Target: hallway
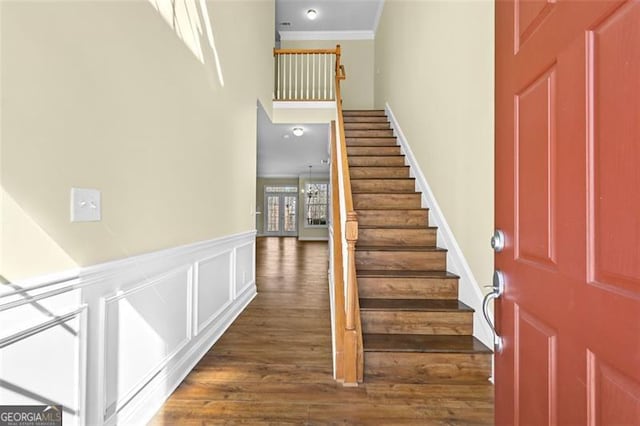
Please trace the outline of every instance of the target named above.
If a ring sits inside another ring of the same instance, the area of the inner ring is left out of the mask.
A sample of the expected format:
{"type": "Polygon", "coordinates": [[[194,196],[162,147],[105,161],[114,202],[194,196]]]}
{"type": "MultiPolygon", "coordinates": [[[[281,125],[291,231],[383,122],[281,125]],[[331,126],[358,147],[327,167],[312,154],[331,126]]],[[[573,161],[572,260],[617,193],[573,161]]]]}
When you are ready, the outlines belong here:
{"type": "Polygon", "coordinates": [[[411,424],[484,425],[493,424],[493,389],[492,385],[405,385],[369,382],[356,388],[344,388],[332,379],[330,311],[327,280],[328,260],[327,244],[323,242],[300,242],[293,238],[257,238],[256,271],[258,295],[177,389],[150,424],[155,425],[252,424],[411,424]]]}

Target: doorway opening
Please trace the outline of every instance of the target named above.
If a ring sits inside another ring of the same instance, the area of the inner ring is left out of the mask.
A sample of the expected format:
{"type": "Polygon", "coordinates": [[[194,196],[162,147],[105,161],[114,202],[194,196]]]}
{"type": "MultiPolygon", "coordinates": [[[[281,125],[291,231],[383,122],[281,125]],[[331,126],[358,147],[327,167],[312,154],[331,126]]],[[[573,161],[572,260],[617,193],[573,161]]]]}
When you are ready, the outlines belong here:
{"type": "Polygon", "coordinates": [[[286,186],[272,185],[264,187],[264,213],[264,234],[270,236],[298,236],[297,221],[297,210],[298,186],[286,186]]]}

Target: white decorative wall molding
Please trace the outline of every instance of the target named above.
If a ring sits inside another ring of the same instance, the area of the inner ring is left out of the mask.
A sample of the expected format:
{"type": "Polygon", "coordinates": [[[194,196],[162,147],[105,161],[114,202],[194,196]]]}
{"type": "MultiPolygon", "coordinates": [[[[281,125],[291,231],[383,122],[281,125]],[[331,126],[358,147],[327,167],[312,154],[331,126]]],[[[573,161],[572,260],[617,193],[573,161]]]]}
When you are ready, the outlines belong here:
{"type": "Polygon", "coordinates": [[[474,309],[474,336],[484,343],[488,348],[493,348],[493,335],[490,328],[482,316],[482,305],[483,295],[479,285],[447,221],[411,149],[410,144],[403,132],[389,104],[385,103],[385,110],[398,141],[410,167],[412,175],[416,180],[417,190],[421,191],[423,207],[429,208],[429,222],[438,227],[437,242],[439,246],[447,249],[447,260],[448,270],[460,276],[459,285],[459,297],[461,301],[474,309]]]}
{"type": "Polygon", "coordinates": [[[282,40],[300,40],[304,41],[325,40],[334,40],[338,41],[343,40],[374,40],[375,36],[375,32],[371,30],[354,30],[350,31],[279,31],[281,41],[282,40]]]}
{"type": "Polygon", "coordinates": [[[255,230],[66,272],[53,282],[38,278],[15,286],[21,289],[0,295],[0,359],[0,404],[52,402],[65,404],[64,423],[82,425],[146,424],[178,385],[256,295],[255,276],[255,230]],[[37,349],[39,342],[48,343],[55,335],[66,340],[64,351],[50,351],[47,362],[76,371],[62,387],[44,385],[41,391],[32,357],[42,355],[37,349]],[[28,343],[29,352],[24,352],[21,345],[23,341],[28,343]],[[4,377],[11,377],[15,383],[6,381],[4,377]],[[78,403],[71,397],[77,394],[78,403]]]}
{"type": "Polygon", "coordinates": [[[81,305],[66,312],[0,339],[0,405],[21,405],[36,404],[63,405],[63,417],[65,425],[86,425],[86,360],[87,338],[86,316],[87,306],[81,305]],[[43,356],[55,352],[59,359],[43,356]]]}

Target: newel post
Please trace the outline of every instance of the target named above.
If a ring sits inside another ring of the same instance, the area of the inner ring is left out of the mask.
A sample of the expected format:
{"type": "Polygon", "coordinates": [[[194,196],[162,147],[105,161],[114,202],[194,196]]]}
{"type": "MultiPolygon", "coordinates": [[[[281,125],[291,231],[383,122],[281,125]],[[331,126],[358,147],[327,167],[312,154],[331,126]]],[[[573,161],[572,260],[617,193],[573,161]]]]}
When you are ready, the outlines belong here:
{"type": "Polygon", "coordinates": [[[356,281],[355,247],[358,237],[357,213],[351,210],[347,215],[345,234],[348,246],[347,257],[348,266],[347,277],[347,286],[346,321],[344,340],[344,381],[345,385],[357,386],[358,342],[356,324],[356,308],[357,292],[356,281]]]}

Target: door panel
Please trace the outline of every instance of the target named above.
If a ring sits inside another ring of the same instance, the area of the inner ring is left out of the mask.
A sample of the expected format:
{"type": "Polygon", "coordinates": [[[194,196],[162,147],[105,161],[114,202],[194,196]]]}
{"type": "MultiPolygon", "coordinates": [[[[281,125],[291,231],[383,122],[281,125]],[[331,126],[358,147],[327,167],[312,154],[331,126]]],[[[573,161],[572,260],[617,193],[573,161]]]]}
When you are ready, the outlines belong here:
{"type": "Polygon", "coordinates": [[[505,342],[504,350],[496,355],[496,425],[640,424],[640,189],[640,1],[533,1],[509,0],[496,2],[496,227],[505,231],[507,247],[495,257],[496,268],[504,272],[507,291],[496,305],[497,327],[505,342]]]}

